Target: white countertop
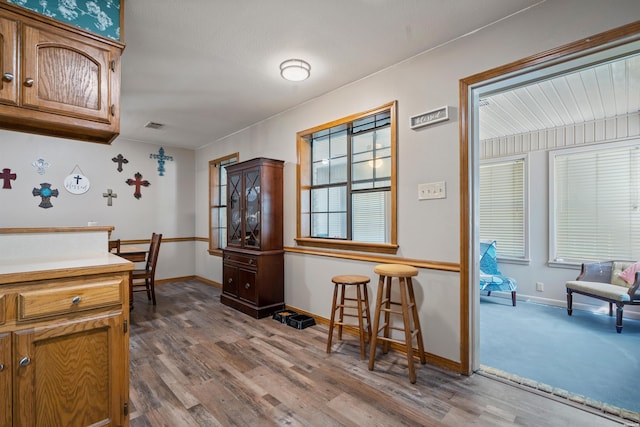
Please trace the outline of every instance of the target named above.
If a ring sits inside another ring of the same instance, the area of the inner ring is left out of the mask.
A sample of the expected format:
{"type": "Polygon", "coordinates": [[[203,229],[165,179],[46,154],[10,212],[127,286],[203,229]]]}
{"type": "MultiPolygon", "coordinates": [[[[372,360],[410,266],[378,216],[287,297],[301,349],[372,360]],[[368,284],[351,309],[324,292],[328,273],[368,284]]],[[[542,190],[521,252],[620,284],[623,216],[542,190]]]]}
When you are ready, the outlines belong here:
{"type": "Polygon", "coordinates": [[[99,270],[96,272],[112,272],[127,271],[133,269],[133,263],[115,255],[104,252],[71,257],[65,256],[56,257],[52,256],[26,259],[0,260],[0,284],[13,283],[18,281],[37,280],[45,279],[49,277],[53,278],[86,274],[92,270],[99,270]],[[42,273],[47,272],[46,278],[42,273]]]}

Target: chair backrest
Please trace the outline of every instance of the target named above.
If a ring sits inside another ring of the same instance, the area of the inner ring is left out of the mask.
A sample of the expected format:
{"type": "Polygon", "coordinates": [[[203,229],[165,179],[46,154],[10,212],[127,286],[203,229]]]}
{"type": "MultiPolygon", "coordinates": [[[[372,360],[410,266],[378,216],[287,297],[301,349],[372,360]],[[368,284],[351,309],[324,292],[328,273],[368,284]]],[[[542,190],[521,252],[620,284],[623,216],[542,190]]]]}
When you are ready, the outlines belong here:
{"type": "Polygon", "coordinates": [[[162,234],[153,233],[150,244],[149,253],[147,258],[146,269],[148,271],[153,275],[155,275],[155,270],[157,262],[158,255],[162,237],[162,234]]]}
{"type": "Polygon", "coordinates": [[[109,240],[108,243],[108,248],[109,252],[112,252],[115,248],[115,253],[118,254],[120,253],[120,247],[121,243],[120,239],[116,239],[118,240],[109,240]]]}

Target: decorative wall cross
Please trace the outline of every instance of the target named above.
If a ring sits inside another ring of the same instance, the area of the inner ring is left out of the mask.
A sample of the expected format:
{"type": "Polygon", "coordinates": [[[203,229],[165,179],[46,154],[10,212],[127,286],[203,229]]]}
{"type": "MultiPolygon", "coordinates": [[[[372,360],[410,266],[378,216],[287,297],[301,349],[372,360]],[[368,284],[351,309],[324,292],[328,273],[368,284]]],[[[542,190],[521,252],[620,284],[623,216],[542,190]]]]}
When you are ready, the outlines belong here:
{"type": "Polygon", "coordinates": [[[36,167],[37,169],[38,174],[43,175],[45,172],[45,168],[49,167],[51,165],[42,158],[38,158],[37,160],[32,163],[32,166],[36,167]]]}
{"type": "Polygon", "coordinates": [[[118,172],[122,172],[123,168],[122,169],[122,164],[127,164],[128,162],[128,160],[121,154],[117,154],[119,155],[113,158],[112,157],[112,161],[118,163],[118,167],[117,170],[118,172]]]}
{"type": "Polygon", "coordinates": [[[113,193],[112,189],[108,189],[107,192],[108,193],[103,193],[103,197],[104,197],[108,198],[107,205],[108,206],[112,206],[112,200],[113,198],[117,198],[117,194],[115,193],[113,193]]]}
{"type": "Polygon", "coordinates": [[[152,184],[146,180],[142,180],[142,175],[138,172],[137,171],[135,175],[135,180],[131,179],[127,179],[125,182],[129,185],[135,185],[135,189],[134,196],[136,199],[140,199],[142,195],[140,191],[140,186],[148,187],[148,186],[152,184]]]}
{"type": "Polygon", "coordinates": [[[50,197],[58,197],[59,193],[57,189],[51,189],[51,184],[47,183],[41,183],[41,188],[39,189],[34,187],[32,192],[33,196],[41,196],[41,202],[38,206],[46,209],[54,206],[50,203],[50,197]]]}
{"type": "Polygon", "coordinates": [[[160,176],[164,176],[165,169],[164,166],[166,160],[172,161],[174,160],[172,156],[166,155],[164,150],[163,147],[160,147],[158,154],[150,154],[150,158],[159,160],[158,161],[158,171],[160,176]]]}
{"type": "Polygon", "coordinates": [[[0,174],[0,179],[4,180],[2,189],[11,189],[11,180],[16,180],[17,176],[14,172],[12,175],[10,168],[4,168],[0,174]]]}

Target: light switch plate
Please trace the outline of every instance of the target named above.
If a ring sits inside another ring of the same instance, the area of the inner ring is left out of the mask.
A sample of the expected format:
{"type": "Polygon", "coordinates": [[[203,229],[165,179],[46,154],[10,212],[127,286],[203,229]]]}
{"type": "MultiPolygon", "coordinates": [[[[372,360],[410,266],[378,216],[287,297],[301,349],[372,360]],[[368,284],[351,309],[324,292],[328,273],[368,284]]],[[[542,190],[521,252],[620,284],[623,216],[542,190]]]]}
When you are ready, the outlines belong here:
{"type": "Polygon", "coordinates": [[[441,182],[436,182],[420,184],[418,186],[418,199],[420,200],[441,199],[446,198],[446,185],[445,181],[439,181],[441,182]]]}

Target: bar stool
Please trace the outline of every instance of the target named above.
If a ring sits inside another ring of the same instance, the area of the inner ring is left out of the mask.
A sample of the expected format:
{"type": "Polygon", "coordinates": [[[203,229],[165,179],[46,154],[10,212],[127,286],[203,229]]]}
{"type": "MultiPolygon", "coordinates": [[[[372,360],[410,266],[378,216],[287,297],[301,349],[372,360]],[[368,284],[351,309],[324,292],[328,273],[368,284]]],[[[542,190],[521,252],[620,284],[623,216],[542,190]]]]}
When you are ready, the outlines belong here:
{"type": "Polygon", "coordinates": [[[355,317],[359,320],[357,327],[359,332],[361,359],[365,361],[366,355],[365,340],[369,340],[371,336],[371,328],[369,304],[367,285],[370,281],[370,277],[358,275],[339,275],[331,279],[334,284],[334,289],[326,352],[330,353],[331,349],[334,326],[338,326],[338,338],[342,341],[342,335],[343,325],[355,327],[356,325],[343,322],[345,317],[355,317]],[[345,290],[346,286],[356,286],[356,297],[354,298],[345,296],[345,290]],[[357,313],[349,312],[345,312],[345,309],[353,310],[357,310],[357,313]],[[336,321],[335,314],[339,309],[339,317],[336,321]],[[356,303],[349,305],[344,303],[347,301],[351,301],[356,303]],[[364,327],[364,319],[366,319],[366,331],[364,327]]]}
{"type": "Polygon", "coordinates": [[[418,275],[418,271],[415,267],[398,264],[381,264],[374,267],[374,272],[379,275],[379,280],[374,318],[374,324],[375,332],[372,336],[370,343],[369,370],[374,370],[376,346],[379,341],[383,341],[383,353],[387,354],[391,342],[405,345],[409,372],[410,383],[416,383],[416,376],[413,357],[414,353],[412,343],[415,336],[418,346],[417,353],[422,364],[426,363],[423,340],[411,277],[418,275]],[[398,278],[400,297],[400,302],[391,300],[391,287],[393,278],[398,278]],[[390,317],[392,315],[402,315],[404,328],[392,327],[390,317]],[[404,342],[390,337],[390,330],[404,330],[404,342]],[[380,326],[380,313],[384,311],[384,323],[380,326]],[[392,305],[400,306],[402,311],[392,310],[392,305]],[[382,336],[379,336],[380,332],[384,332],[382,336]],[[411,317],[413,321],[412,327],[411,317]]]}

